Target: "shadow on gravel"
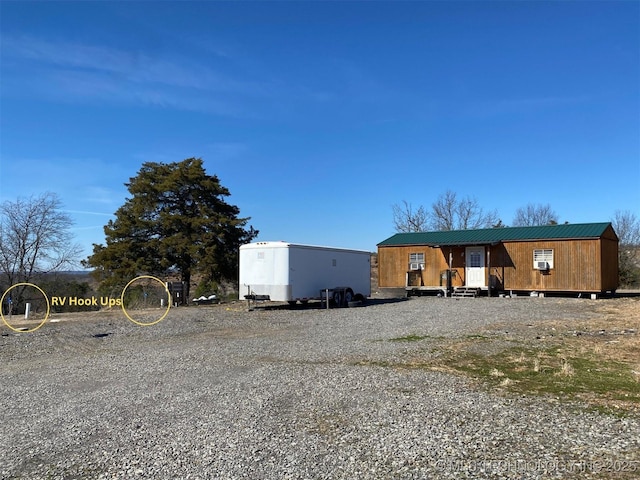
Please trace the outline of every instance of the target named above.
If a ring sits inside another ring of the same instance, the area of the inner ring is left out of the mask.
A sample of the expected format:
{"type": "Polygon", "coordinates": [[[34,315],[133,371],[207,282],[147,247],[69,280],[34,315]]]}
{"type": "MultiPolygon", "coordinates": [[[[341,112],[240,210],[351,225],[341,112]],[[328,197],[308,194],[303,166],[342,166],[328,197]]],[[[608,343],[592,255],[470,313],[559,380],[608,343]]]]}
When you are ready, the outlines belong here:
{"type": "MultiPolygon", "coordinates": [[[[249,310],[290,310],[294,311],[305,310],[323,310],[327,308],[324,303],[319,301],[312,301],[302,304],[297,304],[291,305],[287,303],[268,303],[270,302],[252,304],[249,308],[249,310]]],[[[368,298],[361,302],[353,302],[354,304],[347,307],[341,307],[331,306],[330,309],[360,308],[370,306],[404,302],[408,300],[406,297],[398,298],[368,298]]]]}
{"type": "Polygon", "coordinates": [[[614,298],[631,298],[640,297],[640,291],[617,291],[614,296],[614,298]]]}
{"type": "Polygon", "coordinates": [[[399,303],[404,302],[409,300],[409,298],[407,297],[398,297],[394,298],[379,298],[367,299],[366,301],[366,305],[380,305],[394,303],[399,303]]]}

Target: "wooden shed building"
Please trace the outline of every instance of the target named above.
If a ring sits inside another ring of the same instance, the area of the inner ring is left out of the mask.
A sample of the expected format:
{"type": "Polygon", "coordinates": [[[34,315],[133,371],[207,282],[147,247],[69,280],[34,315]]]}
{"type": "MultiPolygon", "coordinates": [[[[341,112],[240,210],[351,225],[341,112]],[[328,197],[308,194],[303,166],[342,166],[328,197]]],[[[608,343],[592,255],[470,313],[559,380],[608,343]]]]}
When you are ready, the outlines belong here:
{"type": "Polygon", "coordinates": [[[379,288],[394,288],[405,287],[408,295],[434,291],[475,295],[484,291],[491,295],[503,292],[572,292],[596,294],[615,291],[618,286],[618,238],[610,222],[526,227],[513,227],[469,230],[398,233],[378,244],[379,288]]]}

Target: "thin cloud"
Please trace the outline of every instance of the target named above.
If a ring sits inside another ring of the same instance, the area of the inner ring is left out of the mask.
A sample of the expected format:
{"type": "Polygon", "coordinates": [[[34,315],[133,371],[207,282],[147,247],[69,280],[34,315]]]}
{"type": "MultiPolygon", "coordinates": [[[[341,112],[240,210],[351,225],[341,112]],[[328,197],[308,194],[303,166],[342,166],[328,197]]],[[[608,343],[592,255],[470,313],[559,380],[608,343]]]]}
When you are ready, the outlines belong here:
{"type": "Polygon", "coordinates": [[[207,90],[255,92],[260,89],[259,84],[236,80],[219,74],[209,68],[182,60],[168,61],[162,58],[155,58],[140,52],[133,52],[105,47],[66,42],[51,42],[28,36],[3,38],[4,56],[33,61],[44,66],[55,67],[66,70],[117,75],[108,78],[137,83],[150,83],[207,90]]]}
{"type": "Polygon", "coordinates": [[[553,109],[562,108],[583,103],[588,100],[582,97],[542,96],[540,97],[530,97],[506,99],[499,99],[489,102],[487,101],[475,104],[469,109],[468,113],[473,116],[482,117],[486,117],[517,114],[524,114],[553,109]]]}
{"type": "Polygon", "coordinates": [[[37,94],[60,101],[93,101],[129,104],[139,104],[159,107],[203,111],[232,116],[250,116],[251,112],[244,106],[248,98],[269,98],[273,93],[273,82],[258,80],[249,80],[221,73],[205,65],[191,61],[187,58],[154,57],[141,52],[133,52],[106,47],[66,42],[48,41],[30,36],[13,37],[3,38],[3,58],[10,60],[4,65],[5,87],[3,95],[29,88],[37,94]]]}
{"type": "Polygon", "coordinates": [[[92,226],[72,227],[71,226],[70,230],[75,231],[87,231],[99,229],[104,229],[104,225],[92,225],[92,226]]]}
{"type": "Polygon", "coordinates": [[[3,36],[3,56],[11,58],[20,58],[54,66],[70,68],[79,68],[122,73],[129,71],[135,66],[135,57],[131,54],[111,49],[64,42],[54,42],[42,40],[31,36],[23,36],[17,37],[3,36]]]}
{"type": "Polygon", "coordinates": [[[77,214],[90,215],[105,216],[110,217],[114,216],[113,213],[98,212],[94,211],[73,210],[65,209],[64,212],[77,214]]]}

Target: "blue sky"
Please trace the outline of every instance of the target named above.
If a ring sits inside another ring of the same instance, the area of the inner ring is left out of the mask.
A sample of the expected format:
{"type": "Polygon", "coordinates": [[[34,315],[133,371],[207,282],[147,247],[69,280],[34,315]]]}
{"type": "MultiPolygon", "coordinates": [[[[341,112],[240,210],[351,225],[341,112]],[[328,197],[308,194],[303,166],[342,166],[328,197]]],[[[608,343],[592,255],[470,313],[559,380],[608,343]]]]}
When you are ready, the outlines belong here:
{"type": "Polygon", "coordinates": [[[428,208],[446,189],[475,198],[485,210],[496,210],[504,223],[511,225],[516,209],[530,203],[551,205],[564,223],[609,221],[617,210],[629,210],[640,216],[640,2],[531,2],[367,2],[18,2],[0,1],[0,202],[47,191],[57,192],[75,223],[73,233],[89,255],[92,243],[104,243],[103,226],[129,194],[124,186],[145,161],[172,162],[200,156],[209,174],[216,174],[232,194],[229,198],[260,232],[259,240],[277,240],[375,250],[376,244],[393,234],[392,205],[405,201],[428,208]]]}

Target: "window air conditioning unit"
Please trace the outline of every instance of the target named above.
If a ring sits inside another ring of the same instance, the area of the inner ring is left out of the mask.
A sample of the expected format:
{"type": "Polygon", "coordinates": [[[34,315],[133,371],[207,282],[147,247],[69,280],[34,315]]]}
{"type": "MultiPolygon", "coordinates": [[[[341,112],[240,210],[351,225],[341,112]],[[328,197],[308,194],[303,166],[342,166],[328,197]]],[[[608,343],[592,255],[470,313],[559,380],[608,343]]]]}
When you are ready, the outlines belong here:
{"type": "Polygon", "coordinates": [[[537,264],[537,269],[540,270],[549,270],[549,266],[548,262],[544,261],[538,261],[537,264]]]}

